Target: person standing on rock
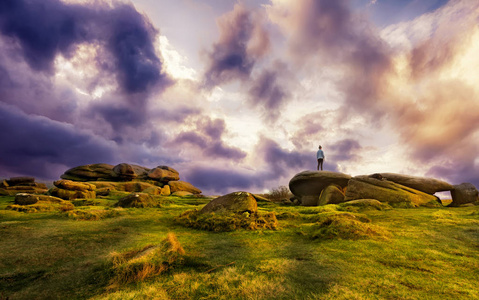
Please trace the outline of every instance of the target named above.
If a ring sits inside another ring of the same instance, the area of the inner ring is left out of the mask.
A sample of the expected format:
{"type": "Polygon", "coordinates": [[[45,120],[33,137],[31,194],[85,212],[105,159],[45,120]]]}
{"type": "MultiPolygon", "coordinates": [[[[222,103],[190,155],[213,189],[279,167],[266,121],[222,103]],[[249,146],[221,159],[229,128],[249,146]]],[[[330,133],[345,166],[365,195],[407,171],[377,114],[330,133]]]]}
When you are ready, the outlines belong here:
{"type": "Polygon", "coordinates": [[[325,157],[324,153],[322,149],[322,147],[320,144],[319,149],[317,152],[317,159],[318,163],[317,170],[319,170],[320,166],[322,171],[323,169],[323,162],[325,157]]]}

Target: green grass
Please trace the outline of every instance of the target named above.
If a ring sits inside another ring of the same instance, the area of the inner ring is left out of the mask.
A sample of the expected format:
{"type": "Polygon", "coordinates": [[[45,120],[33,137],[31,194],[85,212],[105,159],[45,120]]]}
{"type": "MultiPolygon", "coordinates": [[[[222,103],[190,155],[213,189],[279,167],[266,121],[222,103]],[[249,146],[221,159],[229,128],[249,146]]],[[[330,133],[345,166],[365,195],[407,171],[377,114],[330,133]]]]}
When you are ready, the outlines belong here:
{"type": "Polygon", "coordinates": [[[259,213],[264,214],[274,212],[279,226],[274,230],[238,230],[226,232],[214,232],[190,228],[175,222],[175,218],[185,212],[201,208],[209,199],[189,197],[157,197],[162,207],[150,208],[129,208],[116,211],[113,206],[121,195],[114,195],[90,201],[75,201],[75,210],[28,213],[4,209],[13,203],[13,197],[0,197],[0,299],[144,299],[479,299],[479,207],[395,209],[382,210],[357,208],[353,210],[337,205],[307,208],[264,202],[259,202],[259,213]],[[164,252],[148,252],[148,249],[160,249],[169,233],[174,234],[182,248],[181,263],[171,264],[164,252]],[[133,254],[147,253],[134,262],[129,261],[133,254]],[[162,267],[167,261],[169,268],[162,267]]]}

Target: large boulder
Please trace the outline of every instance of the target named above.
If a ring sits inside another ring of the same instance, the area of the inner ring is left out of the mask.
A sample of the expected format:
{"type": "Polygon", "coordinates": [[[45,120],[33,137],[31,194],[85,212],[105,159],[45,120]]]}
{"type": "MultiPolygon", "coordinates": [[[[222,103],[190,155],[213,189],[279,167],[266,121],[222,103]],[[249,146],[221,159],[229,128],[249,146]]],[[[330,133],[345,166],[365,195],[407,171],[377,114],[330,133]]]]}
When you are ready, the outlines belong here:
{"type": "Polygon", "coordinates": [[[172,181],[168,182],[168,184],[170,187],[171,194],[172,193],[179,191],[184,191],[189,192],[193,194],[200,194],[203,192],[202,191],[191,184],[187,182],[181,181],[172,181]]]}
{"type": "Polygon", "coordinates": [[[345,196],[341,188],[335,185],[330,185],[327,187],[322,191],[318,201],[317,201],[316,205],[337,204],[343,203],[344,201],[345,196]]]}
{"type": "Polygon", "coordinates": [[[452,199],[452,203],[447,206],[455,207],[471,203],[478,204],[479,200],[478,196],[479,192],[478,191],[474,185],[470,183],[463,183],[459,185],[454,185],[454,189],[451,192],[452,199]]]}
{"type": "Polygon", "coordinates": [[[252,213],[257,213],[257,203],[253,195],[247,192],[235,192],[214,199],[204,206],[200,211],[200,213],[235,213],[240,214],[245,212],[252,213]]]}
{"type": "Polygon", "coordinates": [[[289,188],[291,191],[301,203],[301,205],[307,206],[312,205],[317,205],[318,200],[323,190],[330,185],[335,185],[343,189],[347,186],[351,176],[343,173],[328,171],[304,171],[297,174],[289,181],[289,188]]]}
{"type": "Polygon", "coordinates": [[[156,203],[152,196],[148,194],[144,193],[132,193],[120,199],[119,200],[115,205],[116,206],[125,207],[123,208],[132,207],[139,208],[148,207],[152,207],[156,205],[156,203]]]}
{"type": "Polygon", "coordinates": [[[180,179],[179,174],[179,172],[172,168],[167,166],[158,166],[158,167],[151,169],[148,173],[148,178],[158,181],[166,183],[170,181],[177,181],[180,179]]]}
{"type": "Polygon", "coordinates": [[[8,180],[6,180],[6,183],[10,186],[34,186],[35,184],[35,178],[33,177],[13,177],[8,180]]]}
{"type": "Polygon", "coordinates": [[[96,192],[87,190],[82,191],[78,190],[69,190],[63,189],[56,187],[54,187],[49,190],[49,194],[56,197],[66,200],[83,199],[95,199],[96,197],[96,192]]]}
{"type": "Polygon", "coordinates": [[[75,167],[68,170],[60,177],[64,179],[76,181],[88,181],[107,180],[111,180],[116,177],[113,171],[113,165],[106,164],[100,163],[102,164],[92,164],[81,166],[75,167]]]}
{"type": "Polygon", "coordinates": [[[404,175],[400,174],[392,173],[380,173],[381,176],[386,179],[393,182],[433,195],[437,192],[445,191],[449,191],[455,188],[450,184],[444,181],[432,178],[421,177],[404,175]]]}
{"type": "Polygon", "coordinates": [[[59,188],[68,190],[73,191],[94,191],[96,188],[96,186],[92,184],[84,182],[76,182],[69,180],[59,180],[54,182],[54,185],[59,188]]]}
{"type": "Polygon", "coordinates": [[[375,199],[381,202],[386,202],[393,206],[409,207],[428,206],[434,205],[435,206],[439,205],[438,198],[432,195],[404,186],[391,181],[378,179],[367,176],[356,176],[350,180],[345,195],[345,201],[348,201],[362,199],[375,199]]]}
{"type": "Polygon", "coordinates": [[[118,180],[125,181],[130,181],[137,178],[144,178],[148,175],[149,169],[145,167],[125,163],[121,163],[113,167],[113,171],[118,179],[118,180]]]}

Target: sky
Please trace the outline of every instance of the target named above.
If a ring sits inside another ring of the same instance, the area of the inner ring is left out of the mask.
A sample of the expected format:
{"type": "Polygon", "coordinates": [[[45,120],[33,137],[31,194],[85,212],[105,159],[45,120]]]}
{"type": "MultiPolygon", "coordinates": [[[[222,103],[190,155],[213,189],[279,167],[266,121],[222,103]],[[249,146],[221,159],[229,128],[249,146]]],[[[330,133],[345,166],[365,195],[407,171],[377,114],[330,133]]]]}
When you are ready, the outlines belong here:
{"type": "Polygon", "coordinates": [[[441,179],[453,184],[469,182],[479,187],[479,21],[479,2],[473,0],[133,0],[2,0],[0,7],[0,177],[33,176],[41,181],[56,180],[69,168],[92,163],[128,163],[151,167],[167,165],[179,171],[181,179],[190,182],[210,195],[236,191],[265,192],[288,183],[297,172],[316,169],[316,151],[321,144],[325,154],[324,169],[353,175],[390,172],[441,179]]]}

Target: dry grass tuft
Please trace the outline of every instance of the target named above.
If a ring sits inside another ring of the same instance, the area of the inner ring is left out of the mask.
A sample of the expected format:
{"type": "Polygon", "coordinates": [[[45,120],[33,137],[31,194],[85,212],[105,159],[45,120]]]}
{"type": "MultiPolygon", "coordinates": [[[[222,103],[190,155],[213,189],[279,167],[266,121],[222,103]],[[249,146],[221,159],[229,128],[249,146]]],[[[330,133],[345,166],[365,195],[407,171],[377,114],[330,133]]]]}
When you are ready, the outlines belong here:
{"type": "Polygon", "coordinates": [[[148,278],[159,275],[174,268],[183,264],[185,252],[177,239],[176,235],[172,233],[168,233],[166,239],[159,245],[148,245],[142,248],[121,253],[115,252],[111,254],[112,267],[113,277],[110,281],[109,289],[113,289],[128,283],[142,281],[148,278]]]}
{"type": "Polygon", "coordinates": [[[271,212],[266,214],[256,213],[250,214],[246,212],[242,214],[226,213],[217,214],[213,213],[201,213],[196,210],[191,210],[183,213],[174,219],[176,222],[185,226],[198,229],[217,232],[232,231],[239,229],[255,230],[262,229],[269,229],[274,230],[278,228],[278,222],[275,213],[271,212]]]}

